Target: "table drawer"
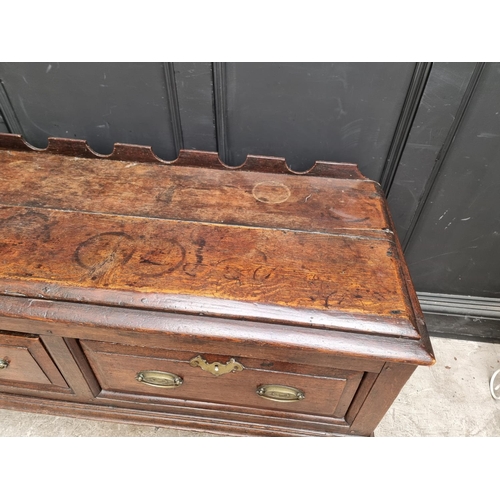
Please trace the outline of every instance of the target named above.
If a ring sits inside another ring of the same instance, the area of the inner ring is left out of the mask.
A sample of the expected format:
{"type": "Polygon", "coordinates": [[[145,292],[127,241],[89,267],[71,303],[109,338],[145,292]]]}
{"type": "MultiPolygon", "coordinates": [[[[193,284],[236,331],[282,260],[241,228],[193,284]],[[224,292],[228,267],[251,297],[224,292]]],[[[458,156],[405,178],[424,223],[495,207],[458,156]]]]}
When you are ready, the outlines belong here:
{"type": "MultiPolygon", "coordinates": [[[[68,388],[67,384],[44,347],[39,337],[34,335],[0,331],[0,391],[6,386],[24,387],[37,386],[50,386],[60,388],[68,388]]],[[[44,387],[44,389],[50,389],[50,387],[44,387]]]]}
{"type": "Polygon", "coordinates": [[[104,392],[141,396],[149,395],[155,398],[155,403],[162,398],[225,404],[241,407],[270,409],[343,418],[362,378],[362,372],[316,367],[248,358],[240,356],[231,358],[226,356],[222,357],[196,352],[158,350],[92,341],[82,341],[81,345],[104,392]]]}

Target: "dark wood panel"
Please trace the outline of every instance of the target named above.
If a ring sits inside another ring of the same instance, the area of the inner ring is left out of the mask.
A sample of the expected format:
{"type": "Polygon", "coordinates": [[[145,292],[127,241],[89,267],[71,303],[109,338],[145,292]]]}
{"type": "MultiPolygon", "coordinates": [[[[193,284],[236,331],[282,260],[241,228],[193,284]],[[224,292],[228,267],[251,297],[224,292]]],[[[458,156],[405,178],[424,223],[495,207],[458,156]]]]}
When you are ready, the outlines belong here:
{"type": "Polygon", "coordinates": [[[23,134],[23,131],[16,114],[13,108],[12,103],[8,95],[3,81],[1,71],[0,73],[0,132],[6,132],[18,134],[23,134]]]}
{"type": "Polygon", "coordinates": [[[247,154],[283,155],[293,169],[306,170],[318,159],[358,163],[362,172],[371,179],[379,180],[406,97],[415,65],[411,63],[230,63],[221,74],[226,90],[221,114],[227,113],[227,125],[224,129],[228,146],[228,161],[232,166],[242,163],[247,154]]]}
{"type": "Polygon", "coordinates": [[[440,151],[453,123],[458,109],[467,87],[468,82],[475,67],[475,63],[434,63],[408,139],[391,188],[388,194],[388,201],[399,237],[403,242],[423,195],[440,151]]]}
{"type": "Polygon", "coordinates": [[[151,145],[156,154],[165,159],[177,158],[164,69],[161,63],[48,63],[0,63],[0,75],[25,136],[30,143],[38,147],[46,147],[48,136],[87,139],[92,148],[102,154],[110,153],[115,142],[151,145]]]}
{"type": "Polygon", "coordinates": [[[47,390],[51,390],[68,389],[67,384],[41,343],[39,337],[27,334],[20,334],[12,332],[0,331],[0,357],[9,363],[8,367],[0,371],[0,380],[3,384],[9,381],[24,386],[28,389],[32,388],[36,388],[36,384],[47,385],[47,390]],[[50,387],[51,384],[56,387],[50,387]]]}
{"type": "Polygon", "coordinates": [[[12,382],[16,382],[27,383],[32,385],[37,384],[49,385],[50,381],[38,365],[29,351],[27,347],[5,345],[5,341],[4,336],[0,336],[0,358],[9,364],[8,366],[0,371],[0,384],[8,384],[12,382]]]}
{"type": "Polygon", "coordinates": [[[51,355],[53,359],[57,360],[58,366],[65,379],[74,392],[75,397],[85,401],[93,399],[94,395],[91,388],[75,361],[64,339],[59,337],[47,335],[42,337],[43,344],[47,350],[51,355]]]}
{"type": "Polygon", "coordinates": [[[3,119],[2,115],[0,113],[0,133],[8,133],[9,131],[9,130],[4,120],[3,119]]]}
{"type": "Polygon", "coordinates": [[[7,126],[3,120],[1,114],[0,116],[0,133],[8,133],[9,131],[7,127],[7,126]]]}
{"type": "Polygon", "coordinates": [[[406,251],[406,258],[418,291],[471,295],[487,297],[500,297],[500,211],[498,207],[498,187],[500,183],[500,171],[497,167],[500,161],[500,88],[498,84],[500,63],[488,63],[481,75],[473,96],[435,182],[406,251]]]}
{"type": "Polygon", "coordinates": [[[178,103],[182,127],[183,141],[184,148],[208,151],[217,151],[213,99],[213,75],[211,63],[189,62],[177,62],[173,64],[176,78],[178,103]]]}
{"type": "Polygon", "coordinates": [[[380,177],[380,183],[387,194],[390,190],[408,139],[416,115],[418,111],[420,102],[433,64],[429,62],[420,62],[415,65],[415,69],[413,74],[405,101],[402,107],[401,114],[396,128],[394,134],[384,167],[380,177]]]}

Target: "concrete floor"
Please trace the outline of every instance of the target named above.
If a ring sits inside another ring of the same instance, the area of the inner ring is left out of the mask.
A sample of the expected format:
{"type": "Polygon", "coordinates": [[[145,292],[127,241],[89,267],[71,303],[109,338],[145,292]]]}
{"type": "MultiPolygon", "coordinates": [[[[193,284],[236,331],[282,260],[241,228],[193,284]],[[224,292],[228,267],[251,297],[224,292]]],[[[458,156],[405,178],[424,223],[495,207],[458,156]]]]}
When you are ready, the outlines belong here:
{"type": "MultiPolygon", "coordinates": [[[[489,391],[489,380],[494,371],[500,367],[500,344],[491,344],[468,341],[432,338],[437,361],[436,365],[430,368],[422,367],[418,368],[380,424],[375,433],[375,437],[440,436],[464,437],[469,436],[500,436],[500,401],[493,400],[489,391]]],[[[209,436],[209,433],[186,432],[174,429],[110,423],[78,419],[31,414],[0,409],[0,436],[119,436],[123,437],[209,436]]]]}

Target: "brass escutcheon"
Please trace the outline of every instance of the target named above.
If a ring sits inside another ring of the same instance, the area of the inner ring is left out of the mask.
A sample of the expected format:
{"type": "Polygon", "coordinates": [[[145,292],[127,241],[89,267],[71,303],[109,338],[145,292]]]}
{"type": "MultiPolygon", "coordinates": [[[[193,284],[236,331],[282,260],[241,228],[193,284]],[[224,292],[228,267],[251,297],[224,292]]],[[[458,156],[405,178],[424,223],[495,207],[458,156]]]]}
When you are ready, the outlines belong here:
{"type": "Polygon", "coordinates": [[[294,402],[299,401],[305,399],[305,395],[303,391],[295,388],[281,385],[260,385],[257,389],[256,393],[260,396],[266,399],[279,402],[294,402]]]}
{"type": "Polygon", "coordinates": [[[144,384],[155,387],[166,388],[174,388],[179,386],[183,384],[183,379],[179,376],[171,373],[158,371],[141,371],[136,375],[136,380],[144,384]]]}
{"type": "Polygon", "coordinates": [[[9,364],[8,360],[4,359],[0,359],[0,369],[6,369],[9,365],[9,364]]]}
{"type": "Polygon", "coordinates": [[[203,370],[208,372],[215,376],[220,376],[226,374],[243,370],[244,366],[238,362],[232,357],[228,362],[224,364],[217,362],[209,363],[199,355],[189,361],[192,367],[199,367],[203,370]]]}

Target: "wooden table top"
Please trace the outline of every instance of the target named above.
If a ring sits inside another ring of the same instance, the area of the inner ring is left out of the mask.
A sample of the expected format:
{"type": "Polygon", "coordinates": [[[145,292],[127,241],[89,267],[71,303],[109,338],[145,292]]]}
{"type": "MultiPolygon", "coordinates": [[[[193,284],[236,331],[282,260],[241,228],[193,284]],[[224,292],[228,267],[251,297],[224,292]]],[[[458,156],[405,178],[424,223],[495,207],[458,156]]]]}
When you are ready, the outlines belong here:
{"type": "Polygon", "coordinates": [[[319,163],[306,176],[289,173],[282,159],[252,157],[239,169],[225,168],[213,153],[182,152],[177,162],[165,162],[154,157],[148,148],[119,145],[111,157],[100,157],[89,150],[83,141],[53,140],[47,150],[33,150],[17,136],[0,134],[0,294],[183,312],[359,332],[412,339],[420,339],[406,266],[392,228],[384,197],[378,184],[362,177],[354,165],[319,163]]]}

